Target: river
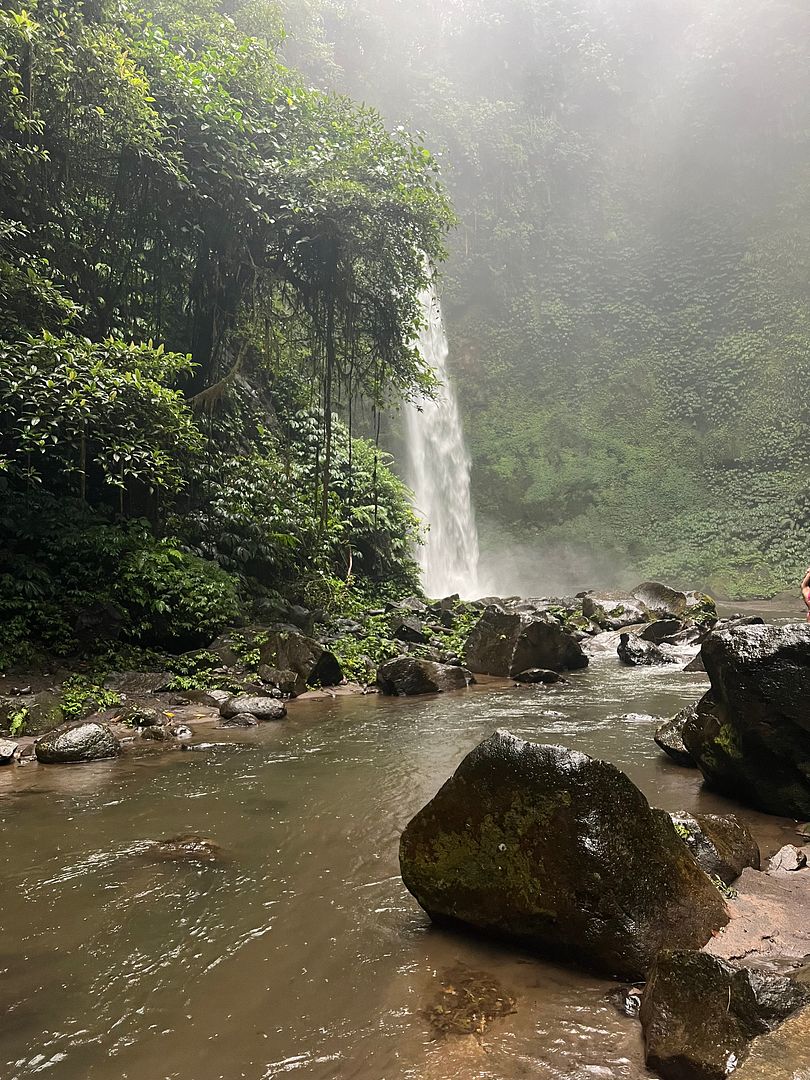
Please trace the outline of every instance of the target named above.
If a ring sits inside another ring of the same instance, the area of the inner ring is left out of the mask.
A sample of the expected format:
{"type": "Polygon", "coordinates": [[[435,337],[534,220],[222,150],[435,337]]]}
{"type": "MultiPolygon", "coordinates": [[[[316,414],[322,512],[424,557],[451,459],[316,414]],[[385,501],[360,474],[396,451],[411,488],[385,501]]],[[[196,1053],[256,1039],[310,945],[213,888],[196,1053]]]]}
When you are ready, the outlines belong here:
{"type": "Polygon", "coordinates": [[[703,692],[707,678],[675,669],[631,670],[604,656],[560,686],[516,688],[499,682],[431,699],[388,699],[374,696],[294,703],[287,721],[233,736],[229,746],[195,753],[132,753],[117,761],[78,766],[9,768],[0,772],[2,953],[2,1077],[23,1079],[42,1073],[57,1080],[265,1080],[289,1075],[324,1080],[447,1080],[465,1078],[645,1078],[639,1026],[605,1000],[610,983],[500,947],[434,929],[399,881],[397,848],[400,831],[472,747],[500,726],[532,740],[559,743],[606,759],[624,769],[658,807],[739,813],[753,828],[766,855],[795,838],[789,823],[742,809],[702,789],[698,772],[671,765],[652,742],[655,716],[669,716],[703,692]],[[494,975],[516,999],[515,1014],[494,1022],[483,1038],[436,1038],[423,1014],[439,988],[460,966],[494,975]],[[143,853],[143,841],[194,832],[213,838],[227,853],[221,865],[153,863],[143,853]]]}

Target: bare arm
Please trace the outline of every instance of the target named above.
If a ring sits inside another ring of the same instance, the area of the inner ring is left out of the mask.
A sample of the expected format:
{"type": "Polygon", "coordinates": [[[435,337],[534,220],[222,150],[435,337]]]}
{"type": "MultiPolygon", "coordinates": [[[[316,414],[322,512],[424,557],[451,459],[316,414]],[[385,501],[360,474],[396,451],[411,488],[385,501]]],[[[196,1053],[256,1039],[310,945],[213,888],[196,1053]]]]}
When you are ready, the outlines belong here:
{"type": "Polygon", "coordinates": [[[801,583],[801,591],[804,602],[810,612],[810,569],[809,567],[801,583]]]}

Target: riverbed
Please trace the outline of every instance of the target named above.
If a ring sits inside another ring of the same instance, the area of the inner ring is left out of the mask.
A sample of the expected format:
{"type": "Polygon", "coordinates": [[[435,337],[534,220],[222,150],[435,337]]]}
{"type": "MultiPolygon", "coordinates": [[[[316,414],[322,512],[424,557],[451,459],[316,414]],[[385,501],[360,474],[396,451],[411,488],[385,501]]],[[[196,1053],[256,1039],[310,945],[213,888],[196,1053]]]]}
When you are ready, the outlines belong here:
{"type": "Polygon", "coordinates": [[[516,687],[493,680],[464,692],[420,699],[349,697],[293,703],[287,721],[227,735],[227,745],[198,752],[134,752],[114,761],[77,766],[8,768],[0,772],[2,944],[0,948],[1,1074],[9,1080],[43,1074],[58,1080],[264,1080],[291,1075],[323,1080],[450,1080],[455,1077],[641,1080],[645,1072],[639,1026],[606,1000],[611,983],[509,949],[434,929],[399,879],[397,849],[400,831],[474,746],[499,726],[531,740],[557,743],[607,759],[623,769],[656,806],[706,812],[735,812],[752,826],[765,855],[796,839],[792,823],[744,809],[702,789],[699,772],[672,765],[653,744],[654,717],[668,717],[704,692],[707,677],[675,669],[629,669],[608,654],[554,687],[516,687]],[[495,977],[516,1000],[514,1014],[493,1022],[482,1037],[437,1037],[424,1014],[440,989],[470,969],[495,977]],[[206,865],[151,861],[145,842],[186,833],[208,836],[224,850],[223,861],[206,865]]]}

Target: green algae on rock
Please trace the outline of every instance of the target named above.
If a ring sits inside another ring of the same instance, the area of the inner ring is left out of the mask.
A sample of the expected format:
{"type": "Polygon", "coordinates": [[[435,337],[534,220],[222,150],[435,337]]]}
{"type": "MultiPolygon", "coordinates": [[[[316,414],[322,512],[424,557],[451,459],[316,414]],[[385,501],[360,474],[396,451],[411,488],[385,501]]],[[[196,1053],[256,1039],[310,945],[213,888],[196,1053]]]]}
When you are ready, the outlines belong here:
{"type": "Polygon", "coordinates": [[[400,843],[400,862],[404,884],[434,920],[464,924],[529,945],[539,951],[617,977],[643,979],[661,948],[699,948],[729,917],[722,898],[687,849],[666,813],[651,808],[638,788],[613,765],[564,748],[527,742],[500,730],[473,750],[430,802],[408,823],[400,843]]]}
{"type": "Polygon", "coordinates": [[[768,625],[743,625],[709,635],[700,652],[712,686],[682,729],[685,747],[711,785],[729,796],[748,803],[768,813],[803,819],[810,815],[810,625],[800,624],[779,627],[768,625]]]}

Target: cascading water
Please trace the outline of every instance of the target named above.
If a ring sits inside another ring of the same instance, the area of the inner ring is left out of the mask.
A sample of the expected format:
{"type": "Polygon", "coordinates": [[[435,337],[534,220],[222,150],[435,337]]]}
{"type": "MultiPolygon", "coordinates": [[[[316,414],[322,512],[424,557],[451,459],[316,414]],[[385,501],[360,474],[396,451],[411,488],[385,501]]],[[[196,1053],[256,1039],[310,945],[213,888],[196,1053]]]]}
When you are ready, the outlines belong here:
{"type": "Polygon", "coordinates": [[[424,360],[434,370],[439,384],[436,399],[422,399],[407,408],[408,462],[408,481],[414,493],[415,509],[429,529],[417,556],[422,569],[423,587],[428,596],[439,597],[457,593],[466,598],[478,596],[478,537],[470,492],[470,461],[465,446],[458,407],[447,370],[448,345],[443,324],[440,302],[432,286],[422,294],[424,325],[418,337],[418,348],[424,360]]]}

